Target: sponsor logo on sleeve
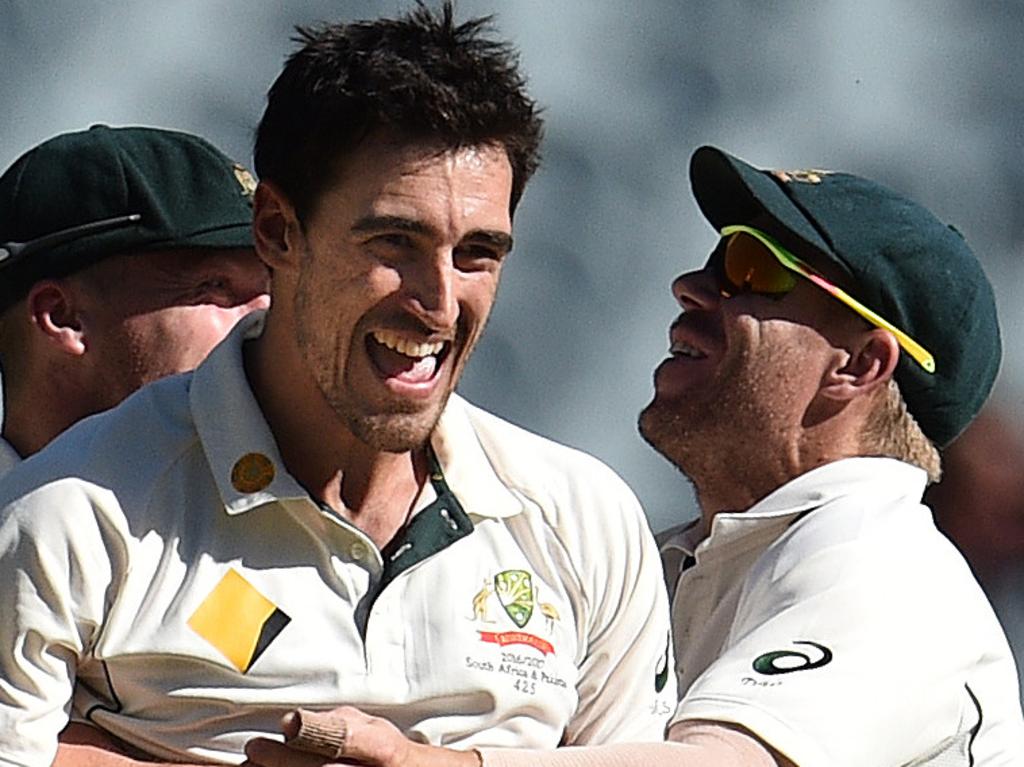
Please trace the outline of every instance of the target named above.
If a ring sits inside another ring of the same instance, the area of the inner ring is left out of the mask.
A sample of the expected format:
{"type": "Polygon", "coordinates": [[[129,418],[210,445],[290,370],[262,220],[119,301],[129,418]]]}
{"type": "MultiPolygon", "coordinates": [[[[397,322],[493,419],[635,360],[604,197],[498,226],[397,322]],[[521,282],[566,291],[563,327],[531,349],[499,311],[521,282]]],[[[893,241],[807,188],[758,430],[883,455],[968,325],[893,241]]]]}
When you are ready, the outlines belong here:
{"type": "Polygon", "coordinates": [[[664,689],[667,683],[670,671],[669,668],[669,660],[671,636],[667,635],[665,651],[656,670],[654,684],[656,693],[661,693],[664,689]]]}
{"type": "Polygon", "coordinates": [[[792,644],[813,648],[813,651],[786,650],[778,650],[765,653],[754,659],[752,666],[754,671],[763,675],[771,676],[816,669],[825,666],[833,660],[833,653],[828,647],[812,641],[796,640],[792,644]]]}

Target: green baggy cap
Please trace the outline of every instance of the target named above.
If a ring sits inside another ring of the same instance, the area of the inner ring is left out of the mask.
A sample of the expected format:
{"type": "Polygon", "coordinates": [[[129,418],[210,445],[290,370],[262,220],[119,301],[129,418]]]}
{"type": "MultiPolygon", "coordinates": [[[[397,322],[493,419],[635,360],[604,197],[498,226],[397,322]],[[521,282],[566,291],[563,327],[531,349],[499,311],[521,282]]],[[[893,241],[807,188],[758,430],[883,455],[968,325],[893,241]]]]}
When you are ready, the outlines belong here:
{"type": "Polygon", "coordinates": [[[807,254],[838,266],[850,279],[849,293],[921,344],[934,355],[937,370],[930,375],[904,352],[894,375],[908,408],[928,438],[939,447],[945,447],[972,421],[991,391],[1001,361],[1001,345],[993,290],[978,261],[956,228],[944,224],[922,206],[874,182],[851,174],[818,170],[790,171],[759,169],[719,149],[705,145],[693,154],[690,165],[691,185],[700,209],[716,230],[731,224],[755,224],[798,255],[807,254]]]}
{"type": "Polygon", "coordinates": [[[34,282],[45,277],[62,277],[114,254],[186,248],[251,248],[252,198],[256,183],[251,174],[205,140],[187,133],[147,127],[110,127],[97,124],[86,131],[61,134],[24,153],[0,178],[0,309],[20,299],[34,282]]]}

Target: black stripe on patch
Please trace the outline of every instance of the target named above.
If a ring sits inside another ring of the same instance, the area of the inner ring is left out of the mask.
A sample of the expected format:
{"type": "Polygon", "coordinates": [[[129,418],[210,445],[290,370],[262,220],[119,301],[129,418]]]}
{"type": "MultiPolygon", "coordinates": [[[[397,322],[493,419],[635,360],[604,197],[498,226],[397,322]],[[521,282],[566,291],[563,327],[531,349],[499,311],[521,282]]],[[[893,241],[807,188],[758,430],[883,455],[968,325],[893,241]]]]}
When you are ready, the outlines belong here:
{"type": "Polygon", "coordinates": [[[275,608],[274,612],[268,617],[261,628],[259,637],[251,658],[246,667],[245,671],[249,670],[271,643],[290,622],[291,618],[279,608],[275,608]]]}

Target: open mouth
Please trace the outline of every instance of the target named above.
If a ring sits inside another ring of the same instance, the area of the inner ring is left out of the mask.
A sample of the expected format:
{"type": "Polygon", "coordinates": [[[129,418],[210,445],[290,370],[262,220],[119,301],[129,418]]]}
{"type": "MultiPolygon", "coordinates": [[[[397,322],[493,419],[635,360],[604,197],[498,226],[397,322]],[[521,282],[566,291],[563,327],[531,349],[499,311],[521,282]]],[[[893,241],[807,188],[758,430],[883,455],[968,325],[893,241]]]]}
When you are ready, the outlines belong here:
{"type": "Polygon", "coordinates": [[[369,355],[375,366],[384,378],[396,379],[404,383],[413,384],[422,384],[431,381],[440,369],[450,350],[451,344],[446,341],[428,342],[416,341],[393,331],[379,330],[372,332],[367,338],[366,342],[369,355]]]}
{"type": "Polygon", "coordinates": [[[707,357],[706,353],[694,346],[684,341],[673,341],[670,347],[670,354],[674,357],[681,357],[693,359],[703,359],[707,357]]]}

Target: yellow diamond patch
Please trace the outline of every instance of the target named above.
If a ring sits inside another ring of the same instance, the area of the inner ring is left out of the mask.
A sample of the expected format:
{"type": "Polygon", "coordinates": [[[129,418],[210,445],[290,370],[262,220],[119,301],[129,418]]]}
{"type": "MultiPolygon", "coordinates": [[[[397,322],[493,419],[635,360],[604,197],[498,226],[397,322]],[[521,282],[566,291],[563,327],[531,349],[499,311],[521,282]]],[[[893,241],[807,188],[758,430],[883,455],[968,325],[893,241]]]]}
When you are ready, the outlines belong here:
{"type": "Polygon", "coordinates": [[[227,572],[216,586],[190,617],[187,625],[220,652],[240,671],[245,673],[289,622],[290,618],[234,569],[227,572]]]}

